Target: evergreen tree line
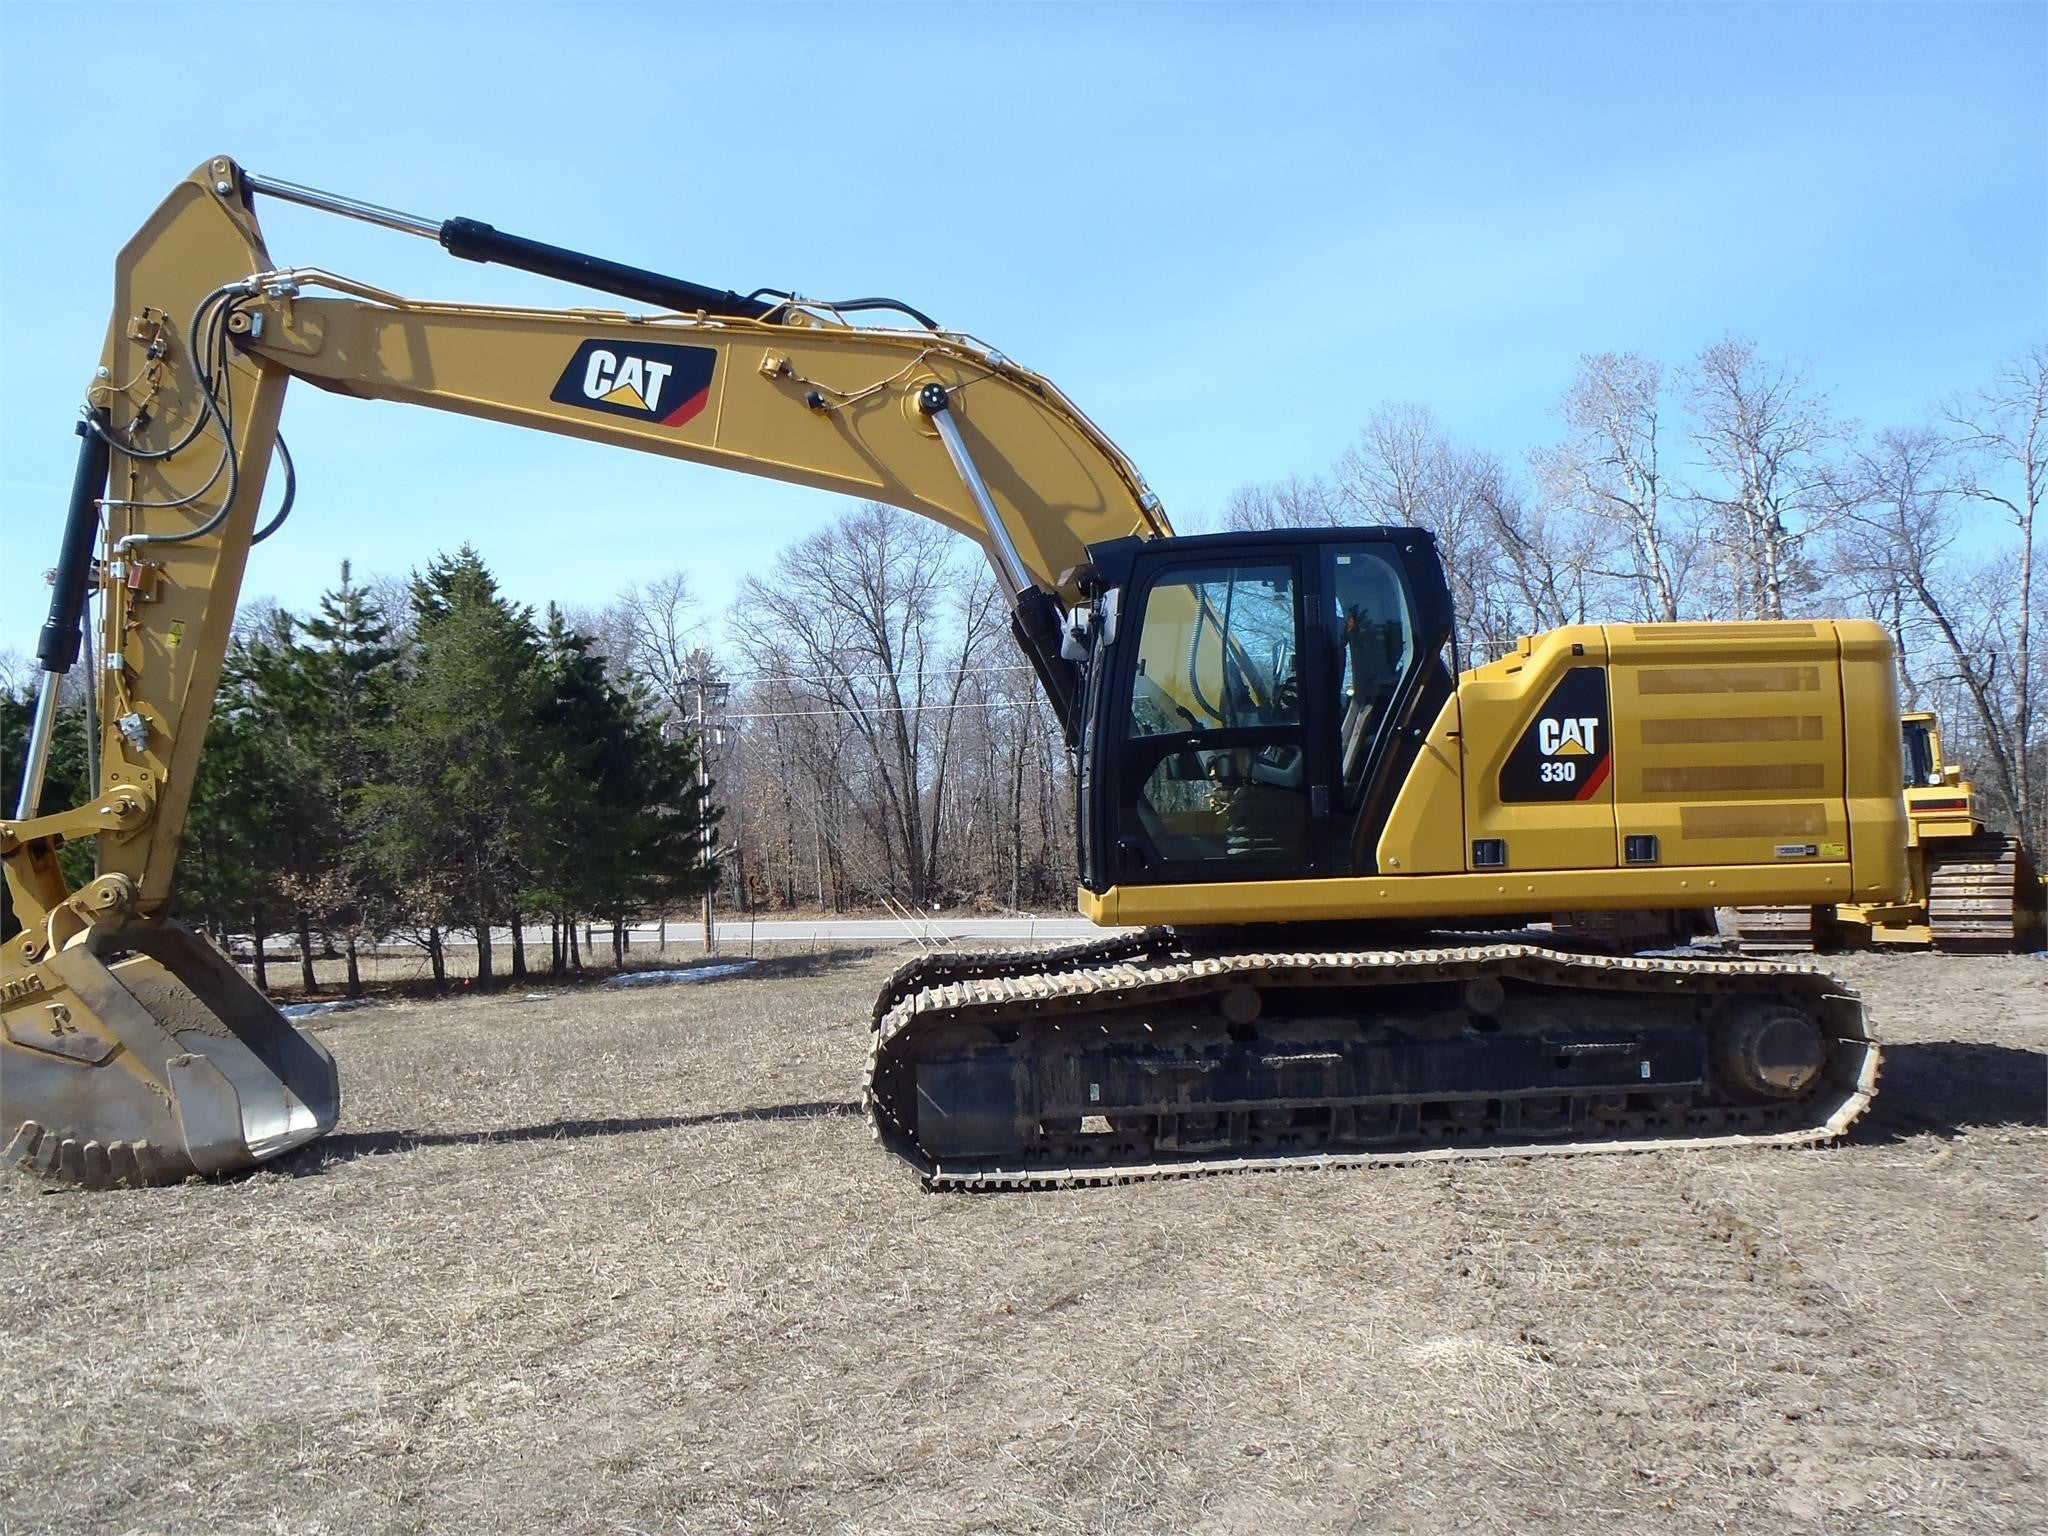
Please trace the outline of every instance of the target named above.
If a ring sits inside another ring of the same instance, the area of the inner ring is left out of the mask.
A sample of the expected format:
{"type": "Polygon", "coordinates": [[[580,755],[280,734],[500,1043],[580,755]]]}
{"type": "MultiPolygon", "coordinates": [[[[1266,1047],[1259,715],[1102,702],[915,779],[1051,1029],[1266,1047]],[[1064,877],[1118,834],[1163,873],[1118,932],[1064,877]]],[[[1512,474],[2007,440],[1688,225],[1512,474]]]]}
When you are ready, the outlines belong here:
{"type": "MultiPolygon", "coordinates": [[[[529,974],[524,929],[548,927],[552,973],[581,964],[580,925],[594,919],[610,924],[617,953],[628,919],[690,901],[706,882],[713,819],[698,781],[695,738],[670,730],[644,691],[617,680],[591,642],[551,606],[544,621],[504,597],[479,555],[467,546],[413,577],[396,612],[352,580],[348,566],[311,615],[259,611],[240,625],[226,661],[180,854],[175,914],[231,946],[250,942],[259,985],[266,983],[266,942],[281,935],[297,940],[303,986],[313,989],[315,957],[334,950],[345,956],[349,995],[361,993],[360,951],[397,938],[425,949],[437,985],[447,985],[446,940],[457,932],[475,943],[478,981],[502,975],[496,935],[509,931],[509,975],[529,974]]],[[[60,720],[44,806],[84,802],[84,710],[75,704],[60,720]]],[[[9,776],[18,775],[31,698],[27,687],[7,689],[1,714],[9,776]]]]}

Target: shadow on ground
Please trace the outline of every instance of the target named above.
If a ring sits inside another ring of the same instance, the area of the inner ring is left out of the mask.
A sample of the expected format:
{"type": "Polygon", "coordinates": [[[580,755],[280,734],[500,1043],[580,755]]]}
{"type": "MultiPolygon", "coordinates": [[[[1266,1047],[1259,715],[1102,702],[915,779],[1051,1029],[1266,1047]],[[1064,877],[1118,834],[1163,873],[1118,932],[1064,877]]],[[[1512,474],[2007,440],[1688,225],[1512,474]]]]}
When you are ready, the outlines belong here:
{"type": "Polygon", "coordinates": [[[333,1165],[362,1158],[407,1152],[422,1148],[571,1139],[644,1133],[664,1130],[750,1121],[819,1119],[860,1114],[860,1104],[850,1101],[816,1101],[801,1103],[748,1107],[690,1115],[568,1119],[533,1125],[464,1132],[403,1130],[333,1133],[267,1165],[272,1170],[296,1177],[320,1174],[333,1165]]]}
{"type": "Polygon", "coordinates": [[[1975,1127],[2048,1125],[2048,1051],[1960,1041],[1884,1044],[1878,1096],[1850,1140],[1878,1145],[1928,1133],[1952,1137],[1975,1127]]]}
{"type": "MultiPolygon", "coordinates": [[[[1849,1134],[1852,1142],[1881,1146],[1925,1134],[1956,1136],[1974,1127],[2048,1126],[2048,1051],[1954,1041],[1885,1045],[1880,1091],[1870,1111],[1849,1134]]],[[[329,1135],[268,1166],[293,1177],[317,1175],[337,1164],[424,1148],[591,1138],[752,1121],[825,1119],[860,1114],[861,1106],[855,1101],[825,1100],[739,1108],[686,1115],[569,1119],[498,1129],[455,1132],[400,1130],[348,1132],[329,1135]]]]}

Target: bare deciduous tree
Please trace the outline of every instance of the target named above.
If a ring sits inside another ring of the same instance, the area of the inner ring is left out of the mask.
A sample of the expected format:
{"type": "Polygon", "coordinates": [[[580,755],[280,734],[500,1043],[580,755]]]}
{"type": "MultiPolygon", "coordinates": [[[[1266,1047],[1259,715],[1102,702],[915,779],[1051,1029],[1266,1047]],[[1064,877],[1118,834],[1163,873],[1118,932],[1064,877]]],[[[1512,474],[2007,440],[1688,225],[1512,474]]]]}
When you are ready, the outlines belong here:
{"type": "Polygon", "coordinates": [[[970,671],[987,654],[1000,630],[1001,607],[985,572],[963,581],[954,553],[961,548],[943,529],[894,508],[870,502],[781,553],[769,579],[747,579],[732,615],[731,630],[751,664],[792,662],[790,696],[842,712],[859,750],[841,764],[855,811],[867,824],[891,877],[917,903],[940,888],[946,805],[961,697],[970,671]]]}
{"type": "Polygon", "coordinates": [[[1458,442],[1425,407],[1390,402],[1377,408],[1328,474],[1239,488],[1225,503],[1224,526],[1242,530],[1351,524],[1420,527],[1435,536],[1461,629],[1474,653],[1505,648],[1523,631],[1584,617],[1586,585],[1595,573],[1582,542],[1551,509],[1529,504],[1497,458],[1458,442]]]}
{"type": "Polygon", "coordinates": [[[1536,456],[1537,469],[1554,496],[1589,520],[1616,528],[1627,540],[1624,559],[1609,562],[1605,573],[1625,587],[1634,587],[1635,607],[1644,619],[1672,622],[1680,617],[1690,553],[1682,530],[1674,528],[1662,463],[1662,366],[1634,352],[1583,355],[1560,407],[1567,431],[1563,443],[1536,456]]]}
{"type": "Polygon", "coordinates": [[[1222,515],[1225,528],[1248,531],[1335,525],[1345,521],[1337,504],[1333,487],[1322,477],[1296,475],[1272,484],[1255,483],[1235,489],[1226,500],[1222,515]]]}
{"type": "Polygon", "coordinates": [[[674,721],[694,720],[696,686],[707,665],[707,646],[686,575],[677,571],[628,588],[599,617],[594,632],[613,663],[647,684],[664,703],[674,721]]]}
{"type": "Polygon", "coordinates": [[[1572,508],[1526,497],[1495,463],[1489,463],[1489,471],[1480,481],[1481,501],[1488,511],[1497,559],[1496,589],[1512,594],[1512,613],[1517,632],[1533,632],[1602,618],[1600,595],[1606,583],[1607,550],[1595,535],[1599,532],[1572,508]]]}
{"type": "Polygon", "coordinates": [[[1893,629],[1908,703],[1933,705],[1989,773],[1988,788],[2011,809],[2022,830],[2032,828],[2038,770],[2029,771],[2031,741],[2017,706],[2039,664],[2021,646],[2030,627],[2017,570],[2022,562],[2009,550],[1989,551],[1966,535],[1971,480],[1959,444],[1926,427],[1882,432],[1856,458],[1847,515],[1836,544],[1836,561],[1848,582],[1893,629]]]}
{"type": "Polygon", "coordinates": [[[2036,703],[2041,688],[2048,685],[2048,659],[2036,654],[2033,637],[2036,618],[2035,563],[2044,489],[2048,489],[2048,342],[2036,342],[2002,365],[1987,384],[1972,395],[1947,402],[1942,411],[1961,457],[1960,494],[1975,504],[1996,509],[2011,523],[2017,536],[2007,626],[2005,688],[2010,697],[2011,751],[2015,775],[2010,792],[2014,814],[2035,849],[2048,842],[2048,794],[2042,783],[2048,776],[2048,747],[2036,741],[2036,703]]]}
{"type": "Polygon", "coordinates": [[[1688,400],[1694,419],[1693,440],[1721,486],[1695,491],[1718,511],[1723,525],[1723,574],[1728,584],[1726,610],[1730,617],[1784,618],[1788,599],[1813,585],[1804,548],[1832,505],[1827,455],[1840,435],[1822,396],[1810,388],[1799,370],[1763,360],[1750,340],[1730,336],[1703,349],[1690,370],[1688,400]]]}
{"type": "Polygon", "coordinates": [[[750,867],[766,900],[787,907],[814,903],[819,909],[842,910],[849,897],[847,845],[853,792],[850,766],[859,747],[848,715],[823,698],[795,652],[763,635],[744,639],[740,652],[751,675],[742,683],[733,715],[737,728],[722,789],[724,803],[736,808],[737,846],[750,850],[750,867]]]}

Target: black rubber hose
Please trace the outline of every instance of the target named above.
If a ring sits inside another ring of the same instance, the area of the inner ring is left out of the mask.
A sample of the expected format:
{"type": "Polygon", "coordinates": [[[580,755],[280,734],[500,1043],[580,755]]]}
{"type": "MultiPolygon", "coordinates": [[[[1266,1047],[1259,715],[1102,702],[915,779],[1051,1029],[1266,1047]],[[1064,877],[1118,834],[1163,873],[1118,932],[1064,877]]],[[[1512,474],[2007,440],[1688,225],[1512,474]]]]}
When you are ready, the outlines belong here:
{"type": "MultiPolygon", "coordinates": [[[[891,311],[900,313],[916,321],[927,329],[937,331],[944,329],[934,319],[906,303],[882,297],[870,297],[841,301],[800,301],[807,303],[815,302],[816,307],[836,312],[891,311]]],[[[747,296],[750,300],[771,297],[781,301],[777,309],[799,302],[793,294],[779,290],[759,289],[747,296]]]]}
{"type": "MultiPolygon", "coordinates": [[[[196,307],[188,335],[188,350],[197,385],[203,392],[207,387],[204,359],[217,355],[220,308],[232,291],[232,285],[216,289],[196,307]],[[200,338],[203,325],[207,340],[203,352],[200,338]],[[205,319],[210,310],[213,316],[212,320],[205,319]]],[[[165,460],[173,457],[194,441],[210,419],[210,413],[202,409],[195,417],[191,426],[178,441],[163,449],[151,450],[114,439],[109,433],[97,427],[91,428],[129,457],[139,460],[165,460]]]]}
{"type": "Polygon", "coordinates": [[[272,517],[251,539],[251,547],[263,542],[281,527],[293,509],[296,497],[296,479],[295,466],[283,435],[279,432],[275,438],[276,453],[282,461],[285,474],[285,488],[281,503],[272,517]]]}

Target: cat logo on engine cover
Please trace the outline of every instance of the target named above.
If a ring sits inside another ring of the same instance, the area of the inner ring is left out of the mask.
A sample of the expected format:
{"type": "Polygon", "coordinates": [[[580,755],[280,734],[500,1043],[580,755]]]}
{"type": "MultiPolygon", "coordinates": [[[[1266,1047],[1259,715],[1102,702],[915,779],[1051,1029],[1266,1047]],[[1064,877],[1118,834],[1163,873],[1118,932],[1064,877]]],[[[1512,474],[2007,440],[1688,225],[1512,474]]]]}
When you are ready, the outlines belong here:
{"type": "Polygon", "coordinates": [[[1499,783],[1500,799],[1505,802],[1593,800],[1606,785],[1611,767],[1609,716],[1605,667],[1571,667],[1555,686],[1502,765],[1499,783]]]}
{"type": "Polygon", "coordinates": [[[582,342],[549,396],[555,403],[575,406],[680,428],[700,413],[706,404],[718,354],[712,348],[596,340],[582,342]]]}

